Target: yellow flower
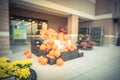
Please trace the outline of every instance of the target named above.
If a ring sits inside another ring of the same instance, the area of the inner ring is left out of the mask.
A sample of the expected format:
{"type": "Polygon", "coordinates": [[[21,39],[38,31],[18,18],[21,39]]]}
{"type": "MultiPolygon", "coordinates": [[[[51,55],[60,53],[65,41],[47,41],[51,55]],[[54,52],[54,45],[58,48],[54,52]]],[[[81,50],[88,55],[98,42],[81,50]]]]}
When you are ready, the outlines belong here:
{"type": "Polygon", "coordinates": [[[9,58],[3,57],[1,59],[0,57],[0,62],[5,62],[11,60],[9,58]]]}
{"type": "Polygon", "coordinates": [[[11,76],[12,75],[14,75],[18,78],[16,80],[26,79],[29,78],[30,74],[30,66],[32,65],[32,61],[30,60],[20,60],[13,62],[9,62],[10,59],[5,57],[1,57],[3,58],[0,58],[0,78],[3,78],[11,76]]]}

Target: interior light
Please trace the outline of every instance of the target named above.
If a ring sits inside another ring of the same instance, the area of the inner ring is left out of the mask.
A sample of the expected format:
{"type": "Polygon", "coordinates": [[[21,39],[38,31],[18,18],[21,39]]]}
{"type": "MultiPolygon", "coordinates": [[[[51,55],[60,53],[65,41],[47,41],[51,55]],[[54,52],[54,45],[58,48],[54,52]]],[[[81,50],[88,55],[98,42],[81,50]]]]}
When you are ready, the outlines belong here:
{"type": "Polygon", "coordinates": [[[28,19],[28,21],[33,21],[30,19],[28,19]]]}
{"type": "Polygon", "coordinates": [[[24,22],[24,20],[21,21],[24,22]]]}
{"type": "Polygon", "coordinates": [[[42,25],[40,22],[38,25],[42,25]]]}
{"type": "Polygon", "coordinates": [[[35,23],[35,21],[32,21],[32,23],[35,23]]]}

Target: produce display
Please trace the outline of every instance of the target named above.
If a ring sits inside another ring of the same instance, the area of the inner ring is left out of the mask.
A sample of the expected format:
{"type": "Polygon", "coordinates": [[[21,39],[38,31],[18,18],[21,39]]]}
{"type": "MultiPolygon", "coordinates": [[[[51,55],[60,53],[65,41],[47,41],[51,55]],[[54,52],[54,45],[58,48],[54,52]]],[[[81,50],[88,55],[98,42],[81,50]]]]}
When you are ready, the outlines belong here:
{"type": "Polygon", "coordinates": [[[41,30],[40,31],[40,39],[36,40],[32,40],[31,43],[31,52],[38,56],[38,60],[40,63],[40,64],[44,65],[48,63],[51,64],[51,65],[56,63],[57,65],[62,66],[64,62],[65,61],[79,57],[83,57],[82,56],[78,56],[81,54],[79,53],[84,54],[79,51],[78,53],[78,50],[76,46],[75,44],[74,46],[73,42],[72,44],[67,35],[68,34],[60,33],[62,32],[58,33],[55,30],[51,29],[43,29],[41,30]]]}

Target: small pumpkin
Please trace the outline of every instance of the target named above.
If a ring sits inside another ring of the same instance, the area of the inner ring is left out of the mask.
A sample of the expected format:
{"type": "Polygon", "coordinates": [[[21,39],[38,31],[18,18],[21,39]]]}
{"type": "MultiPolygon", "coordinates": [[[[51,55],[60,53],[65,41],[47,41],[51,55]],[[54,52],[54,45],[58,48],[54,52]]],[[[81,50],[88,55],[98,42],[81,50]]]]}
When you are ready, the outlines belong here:
{"type": "Polygon", "coordinates": [[[74,45],[71,45],[71,49],[69,50],[76,50],[78,48],[74,45]]]}
{"type": "Polygon", "coordinates": [[[46,50],[46,46],[43,44],[40,46],[40,50],[46,50]]]}
{"type": "Polygon", "coordinates": [[[53,39],[49,39],[48,42],[49,45],[53,45],[54,44],[54,40],[53,39]]]}
{"type": "Polygon", "coordinates": [[[29,53],[29,50],[24,50],[24,55],[25,55],[29,53]]]}
{"type": "Polygon", "coordinates": [[[51,45],[47,44],[46,49],[49,50],[51,49],[51,45]]]}
{"type": "Polygon", "coordinates": [[[48,43],[48,41],[46,40],[42,43],[46,46],[48,43]]]}
{"type": "Polygon", "coordinates": [[[39,56],[41,57],[38,57],[38,61],[41,62],[44,57],[43,56],[39,56]]]}
{"type": "Polygon", "coordinates": [[[69,50],[71,49],[71,46],[70,45],[66,45],[66,49],[69,50]]]}
{"type": "Polygon", "coordinates": [[[32,54],[31,53],[27,53],[26,56],[26,58],[31,58],[32,56],[32,54]]]}
{"type": "Polygon", "coordinates": [[[64,60],[60,58],[56,60],[56,65],[61,66],[63,65],[64,61],[64,60]]]}
{"type": "Polygon", "coordinates": [[[58,48],[59,47],[55,44],[53,44],[52,47],[53,50],[57,50],[58,48]]]}
{"type": "Polygon", "coordinates": [[[54,50],[51,50],[49,53],[50,56],[53,56],[54,54],[54,50]]]}
{"type": "Polygon", "coordinates": [[[44,57],[42,58],[40,63],[43,65],[46,65],[48,62],[48,58],[44,57]]]}
{"type": "Polygon", "coordinates": [[[54,56],[58,58],[59,56],[60,58],[61,54],[59,50],[55,50],[57,51],[54,51],[54,56]]]}
{"type": "Polygon", "coordinates": [[[68,36],[67,35],[63,35],[65,36],[63,37],[64,41],[68,41],[68,36]]]}
{"type": "Polygon", "coordinates": [[[55,58],[52,54],[52,56],[48,54],[46,56],[49,58],[55,58]]]}
{"type": "Polygon", "coordinates": [[[67,52],[69,50],[65,48],[63,49],[58,50],[61,52],[67,52]]]}

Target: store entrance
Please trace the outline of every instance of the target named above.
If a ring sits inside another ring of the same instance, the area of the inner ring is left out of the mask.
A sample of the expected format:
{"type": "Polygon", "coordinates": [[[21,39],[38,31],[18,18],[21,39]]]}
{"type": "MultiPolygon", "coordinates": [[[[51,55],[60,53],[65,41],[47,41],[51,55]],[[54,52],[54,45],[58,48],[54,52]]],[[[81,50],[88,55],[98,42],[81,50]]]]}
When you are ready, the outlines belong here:
{"type": "Polygon", "coordinates": [[[15,45],[26,44],[30,42],[32,36],[33,37],[38,37],[40,33],[40,29],[47,28],[48,22],[47,20],[38,19],[25,17],[12,15],[10,17],[10,41],[11,45],[15,45]]]}

